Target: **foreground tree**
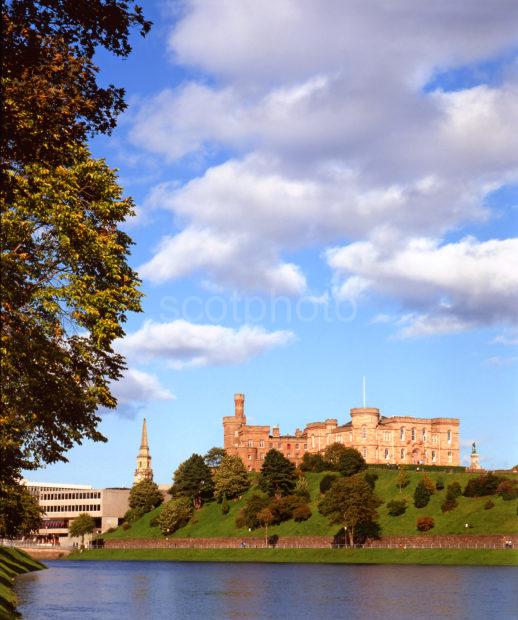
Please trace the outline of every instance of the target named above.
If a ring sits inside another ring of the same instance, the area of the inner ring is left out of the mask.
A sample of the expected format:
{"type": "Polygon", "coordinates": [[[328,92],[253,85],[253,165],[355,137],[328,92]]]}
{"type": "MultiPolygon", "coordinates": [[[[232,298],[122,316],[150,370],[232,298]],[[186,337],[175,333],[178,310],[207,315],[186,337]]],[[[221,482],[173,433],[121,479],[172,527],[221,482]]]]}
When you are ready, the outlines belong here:
{"type": "Polygon", "coordinates": [[[246,492],[250,486],[250,481],[246,470],[240,457],[237,456],[225,455],[214,475],[214,495],[217,501],[222,501],[224,497],[231,499],[235,498],[246,492]]]}
{"type": "Polygon", "coordinates": [[[43,511],[40,507],[36,499],[32,496],[24,485],[12,484],[14,485],[3,486],[0,490],[0,538],[14,539],[29,535],[39,529],[41,525],[43,511]]]}
{"type": "Polygon", "coordinates": [[[338,471],[344,476],[351,476],[366,469],[367,467],[365,460],[358,450],[351,448],[345,448],[344,451],[340,457],[338,465],[338,471]]]}
{"type": "Polygon", "coordinates": [[[350,544],[354,545],[357,541],[357,532],[361,529],[368,531],[373,525],[377,526],[376,521],[378,516],[377,509],[382,503],[375,495],[369,485],[361,475],[356,475],[336,480],[319,504],[319,510],[323,515],[328,517],[331,523],[340,525],[347,528],[347,534],[349,538],[350,544]]]}
{"type": "Polygon", "coordinates": [[[172,500],[166,503],[162,509],[158,518],[158,525],[163,535],[168,535],[185,526],[189,521],[193,512],[193,507],[191,501],[186,497],[175,500],[172,500]]]}
{"type": "Polygon", "coordinates": [[[396,480],[396,484],[399,489],[399,493],[401,493],[403,488],[404,488],[408,485],[410,481],[410,477],[408,473],[405,469],[400,469],[396,480]]]}
{"type": "Polygon", "coordinates": [[[270,508],[266,507],[262,509],[257,513],[257,519],[259,523],[265,530],[265,544],[268,545],[268,526],[274,522],[274,516],[270,508]]]}
{"type": "Polygon", "coordinates": [[[84,547],[84,539],[85,535],[93,532],[95,528],[95,522],[93,518],[87,513],[81,513],[73,520],[69,526],[69,535],[72,537],[76,537],[81,536],[81,547],[84,547]]]}
{"type": "Polygon", "coordinates": [[[2,415],[0,419],[0,486],[15,483],[21,469],[34,469],[42,465],[65,460],[65,452],[84,439],[105,440],[98,430],[98,407],[115,408],[116,402],[109,385],[120,377],[124,367],[123,357],[113,351],[112,341],[124,335],[122,326],[129,311],[140,311],[139,279],[127,262],[131,239],[117,227],[132,214],[133,201],[123,197],[114,172],[102,161],[92,160],[85,144],[88,135],[110,132],[124,106],[123,90],[114,86],[102,87],[97,84],[97,67],[91,62],[98,46],[121,57],[130,54],[129,33],[136,26],[144,35],[150,27],[132,0],[37,0],[8,0],[2,10],[2,119],[0,183],[1,273],[1,331],[2,415]]]}
{"type": "Polygon", "coordinates": [[[292,462],[288,459],[280,452],[274,449],[270,449],[266,455],[260,472],[259,481],[259,488],[270,496],[277,495],[288,495],[293,491],[297,479],[295,467],[292,462]]]}
{"type": "Polygon", "coordinates": [[[202,506],[203,502],[213,498],[214,485],[210,468],[206,464],[202,456],[194,454],[179,466],[174,475],[174,482],[170,492],[175,497],[185,497],[190,498],[195,508],[198,509],[202,506]]]}
{"type": "Polygon", "coordinates": [[[144,514],[152,510],[158,506],[163,502],[163,494],[159,489],[157,484],[151,480],[145,479],[133,485],[129,494],[129,503],[130,509],[136,510],[144,514]]]}

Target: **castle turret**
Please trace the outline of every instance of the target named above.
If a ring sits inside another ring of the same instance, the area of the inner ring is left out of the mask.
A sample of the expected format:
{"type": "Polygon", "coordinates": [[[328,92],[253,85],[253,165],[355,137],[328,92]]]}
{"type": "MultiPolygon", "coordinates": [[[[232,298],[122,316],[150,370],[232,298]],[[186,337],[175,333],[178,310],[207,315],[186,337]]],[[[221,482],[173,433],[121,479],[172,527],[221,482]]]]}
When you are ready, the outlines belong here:
{"type": "Polygon", "coordinates": [[[144,418],[143,422],[140,447],[137,457],[137,467],[134,476],[134,483],[138,483],[145,479],[152,480],[153,478],[153,472],[151,466],[151,458],[148,441],[146,419],[144,418]]]}
{"type": "Polygon", "coordinates": [[[226,416],[223,418],[224,434],[224,448],[230,454],[235,454],[234,449],[239,446],[239,433],[241,429],[246,423],[246,418],[244,412],[244,406],[245,396],[241,393],[236,393],[234,396],[234,416],[226,416]]]}

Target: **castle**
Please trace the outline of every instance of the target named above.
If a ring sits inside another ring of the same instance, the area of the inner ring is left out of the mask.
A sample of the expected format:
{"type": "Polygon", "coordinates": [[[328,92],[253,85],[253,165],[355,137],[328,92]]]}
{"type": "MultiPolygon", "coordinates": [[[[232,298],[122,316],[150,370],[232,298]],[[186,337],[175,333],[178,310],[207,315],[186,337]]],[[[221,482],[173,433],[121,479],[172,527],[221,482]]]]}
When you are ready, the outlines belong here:
{"type": "Polygon", "coordinates": [[[235,409],[234,415],[223,417],[224,437],[224,447],[228,454],[240,456],[249,471],[259,471],[267,451],[275,447],[295,464],[299,465],[305,452],[314,453],[323,452],[328,445],[337,442],[356,449],[362,454],[367,463],[445,465],[458,466],[460,462],[459,439],[459,418],[420,418],[403,416],[387,417],[381,415],[379,409],[370,407],[354,408],[350,409],[351,421],[340,425],[335,418],[307,424],[303,431],[297,429],[293,435],[281,435],[279,427],[260,425],[248,425],[244,411],[245,394],[234,394],[235,409]]]}

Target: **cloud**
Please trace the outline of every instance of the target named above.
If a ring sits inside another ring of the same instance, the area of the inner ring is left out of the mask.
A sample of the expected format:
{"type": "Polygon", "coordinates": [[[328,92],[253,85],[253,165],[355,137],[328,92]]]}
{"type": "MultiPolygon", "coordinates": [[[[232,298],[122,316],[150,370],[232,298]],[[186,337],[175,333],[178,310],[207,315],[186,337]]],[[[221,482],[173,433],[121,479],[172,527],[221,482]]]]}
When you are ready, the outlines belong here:
{"type": "Polygon", "coordinates": [[[518,361],[518,357],[492,356],[486,360],[487,364],[494,366],[509,366],[513,365],[518,361]]]}
{"type": "Polygon", "coordinates": [[[120,379],[112,384],[111,389],[118,402],[116,412],[123,417],[134,418],[136,415],[147,403],[159,401],[170,401],[176,398],[169,390],[161,385],[157,377],[153,375],[135,368],[128,368],[120,379]]]}
{"type": "Polygon", "coordinates": [[[518,272],[508,267],[518,263],[518,239],[479,241],[469,237],[458,242],[441,245],[434,239],[419,238],[407,240],[404,245],[384,246],[379,240],[358,242],[328,251],[327,258],[337,277],[343,277],[342,289],[363,292],[370,289],[398,298],[406,309],[427,311],[408,315],[405,319],[406,325],[400,333],[405,337],[456,332],[486,324],[517,323],[518,291],[518,272]]]}
{"type": "Polygon", "coordinates": [[[274,347],[285,345],[294,341],[294,335],[288,331],[277,331],[269,332],[260,327],[244,326],[238,329],[206,324],[193,324],[181,319],[166,323],[159,323],[148,321],[137,331],[126,336],[118,345],[119,349],[130,357],[137,356],[142,362],[158,359],[166,360],[171,367],[178,369],[192,367],[230,365],[243,363],[274,347]]]}
{"type": "Polygon", "coordinates": [[[493,344],[497,344],[507,346],[518,346],[518,328],[516,329],[507,329],[504,333],[497,336],[490,342],[493,344]]]}

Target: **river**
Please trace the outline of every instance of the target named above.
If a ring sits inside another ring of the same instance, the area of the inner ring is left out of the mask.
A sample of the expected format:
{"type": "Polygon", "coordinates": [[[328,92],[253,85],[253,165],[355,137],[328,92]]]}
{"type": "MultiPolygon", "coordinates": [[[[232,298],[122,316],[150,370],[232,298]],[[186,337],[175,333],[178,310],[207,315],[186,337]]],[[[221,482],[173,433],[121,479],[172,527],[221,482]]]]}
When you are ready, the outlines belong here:
{"type": "Polygon", "coordinates": [[[25,620],[191,619],[317,619],[340,618],[374,620],[456,619],[477,620],[518,618],[518,567],[484,567],[356,565],[189,563],[165,562],[49,561],[49,569],[18,577],[16,585],[20,611],[25,620]]]}

